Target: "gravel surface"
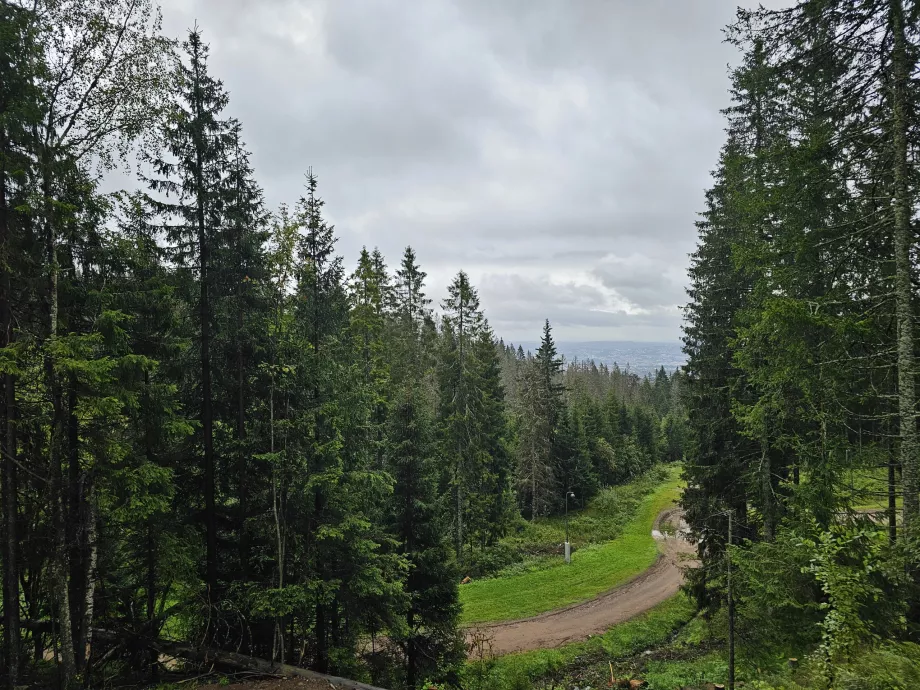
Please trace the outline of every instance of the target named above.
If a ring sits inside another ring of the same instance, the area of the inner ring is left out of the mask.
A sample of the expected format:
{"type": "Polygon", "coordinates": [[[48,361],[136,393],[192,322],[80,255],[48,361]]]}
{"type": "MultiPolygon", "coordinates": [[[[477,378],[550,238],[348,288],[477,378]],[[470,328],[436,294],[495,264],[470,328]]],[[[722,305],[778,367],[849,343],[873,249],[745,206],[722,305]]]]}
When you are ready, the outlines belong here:
{"type": "Polygon", "coordinates": [[[500,655],[537,649],[557,647],[567,643],[585,639],[590,635],[602,634],[615,625],[635,617],[675,595],[683,581],[682,565],[687,565],[681,555],[695,553],[695,548],[682,536],[685,527],[680,509],[671,507],[660,513],[655,522],[654,529],[661,553],[654,565],[632,580],[589,601],[521,620],[475,626],[470,630],[479,630],[492,638],[492,654],[500,655]],[[681,526],[677,535],[662,533],[660,528],[668,524],[681,526]]]}

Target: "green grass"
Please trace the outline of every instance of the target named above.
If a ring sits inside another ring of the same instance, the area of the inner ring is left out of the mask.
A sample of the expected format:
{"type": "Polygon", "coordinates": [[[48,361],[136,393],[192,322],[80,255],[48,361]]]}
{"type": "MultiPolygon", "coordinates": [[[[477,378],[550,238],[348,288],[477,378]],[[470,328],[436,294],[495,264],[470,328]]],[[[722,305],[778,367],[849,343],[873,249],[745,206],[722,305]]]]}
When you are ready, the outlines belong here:
{"type": "MultiPolygon", "coordinates": [[[[650,661],[643,675],[643,679],[648,682],[648,690],[671,690],[684,687],[703,687],[703,683],[725,683],[727,678],[727,662],[723,653],[710,653],[691,660],[669,661],[650,661]]],[[[745,674],[740,673],[738,677],[739,682],[746,680],[745,674]]]]}
{"type": "MultiPolygon", "coordinates": [[[[638,617],[616,626],[603,635],[551,650],[538,650],[505,656],[487,661],[472,661],[468,663],[464,674],[465,686],[475,690],[488,688],[492,690],[515,690],[537,687],[551,687],[553,682],[558,683],[564,678],[572,680],[572,674],[578,675],[578,669],[593,666],[592,675],[606,677],[607,659],[618,660],[638,654],[646,649],[664,644],[683,626],[694,617],[695,608],[684,594],[679,594],[638,617]],[[545,685],[536,685],[541,679],[545,685]]],[[[570,685],[557,685],[564,688],[570,685]]]]}
{"type": "Polygon", "coordinates": [[[657,544],[651,536],[652,526],[658,513],[678,499],[681,484],[679,466],[670,466],[666,480],[641,500],[631,521],[626,524],[617,538],[577,550],[573,555],[571,564],[567,565],[558,556],[552,563],[520,573],[472,582],[459,588],[463,609],[462,622],[471,623],[524,618],[587,600],[634,577],[652,565],[657,557],[657,544]]]}
{"type": "MultiPolygon", "coordinates": [[[[887,467],[873,467],[869,468],[859,468],[848,471],[843,476],[843,491],[851,497],[857,505],[853,506],[859,510],[886,510],[888,506],[887,490],[888,472],[887,467]]],[[[902,505],[901,486],[897,485],[896,507],[900,509],[902,505]]]]}

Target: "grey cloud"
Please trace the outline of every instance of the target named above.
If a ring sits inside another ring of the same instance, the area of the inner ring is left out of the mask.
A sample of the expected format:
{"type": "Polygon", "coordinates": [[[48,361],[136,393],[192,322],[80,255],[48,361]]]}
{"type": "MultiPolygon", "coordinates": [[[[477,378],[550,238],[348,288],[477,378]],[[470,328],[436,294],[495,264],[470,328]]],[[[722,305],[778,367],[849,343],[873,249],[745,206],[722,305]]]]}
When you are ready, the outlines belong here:
{"type": "Polygon", "coordinates": [[[452,275],[462,268],[479,277],[483,305],[497,332],[537,333],[544,317],[566,324],[571,339],[677,339],[684,268],[695,241],[694,222],[724,135],[719,109],[727,104],[726,65],[735,55],[722,41],[721,28],[734,17],[734,0],[544,0],[428,0],[416,4],[397,0],[164,0],[164,24],[175,35],[198,21],[212,47],[211,67],[231,91],[230,113],[241,119],[269,205],[297,200],[308,165],[318,174],[327,212],[340,234],[339,249],[351,267],[362,244],[377,245],[395,265],[405,245],[413,244],[430,279],[429,294],[438,301],[452,275]],[[605,312],[608,295],[575,279],[589,276],[639,310],[605,312]],[[632,275],[611,257],[633,257],[643,275],[632,275]]]}
{"type": "Polygon", "coordinates": [[[533,340],[538,337],[544,319],[550,319],[558,338],[571,339],[579,333],[609,332],[622,339],[661,339],[662,334],[675,329],[676,313],[667,309],[650,311],[646,313],[629,313],[624,309],[611,306],[602,291],[595,286],[574,284],[553,284],[547,276],[529,277],[518,275],[486,274],[480,280],[480,295],[483,301],[494,305],[488,315],[493,328],[508,339],[533,340]]]}
{"type": "Polygon", "coordinates": [[[592,274],[596,277],[607,287],[613,290],[631,303],[644,309],[653,309],[672,306],[684,302],[685,295],[683,283],[673,275],[669,275],[649,260],[634,258],[623,260],[605,260],[592,270],[592,274]]]}

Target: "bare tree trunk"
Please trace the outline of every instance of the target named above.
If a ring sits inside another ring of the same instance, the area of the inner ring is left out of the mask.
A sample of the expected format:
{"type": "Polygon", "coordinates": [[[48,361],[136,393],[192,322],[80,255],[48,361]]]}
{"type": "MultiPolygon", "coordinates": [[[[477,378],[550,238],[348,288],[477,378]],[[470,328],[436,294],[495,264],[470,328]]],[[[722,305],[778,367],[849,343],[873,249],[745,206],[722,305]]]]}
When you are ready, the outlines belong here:
{"type": "Polygon", "coordinates": [[[84,528],[84,551],[82,580],[83,586],[82,607],[82,617],[80,624],[77,650],[78,654],[78,662],[81,667],[86,667],[91,657],[92,637],[92,621],[94,610],[95,589],[96,585],[97,545],[97,537],[95,497],[95,488],[89,483],[84,496],[85,505],[84,528]]]}
{"type": "Polygon", "coordinates": [[[909,164],[908,159],[906,98],[910,69],[908,63],[902,0],[890,0],[890,21],[893,40],[892,67],[892,131],[894,187],[893,203],[894,207],[895,292],[898,332],[897,350],[898,356],[898,397],[901,447],[900,452],[903,480],[904,525],[910,532],[915,527],[920,509],[918,466],[918,452],[920,448],[916,423],[916,406],[911,262],[912,235],[910,221],[912,205],[908,186],[909,164]]]}

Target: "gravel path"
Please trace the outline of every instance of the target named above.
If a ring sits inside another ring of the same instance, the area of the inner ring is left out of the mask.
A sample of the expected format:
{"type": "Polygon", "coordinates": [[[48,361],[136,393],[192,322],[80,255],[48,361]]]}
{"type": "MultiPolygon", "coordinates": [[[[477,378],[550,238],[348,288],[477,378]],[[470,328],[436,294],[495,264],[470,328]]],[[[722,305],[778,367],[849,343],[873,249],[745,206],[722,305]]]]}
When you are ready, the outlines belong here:
{"type": "Polygon", "coordinates": [[[467,639],[483,634],[491,639],[492,654],[499,655],[544,648],[551,648],[606,632],[611,627],[645,612],[676,594],[683,580],[682,566],[686,565],[686,556],[696,553],[693,545],[684,538],[686,526],[679,508],[673,507],[661,512],[654,523],[653,536],[659,543],[659,557],[651,567],[630,581],[588,601],[525,619],[471,627],[467,639]],[[670,524],[679,526],[677,534],[661,534],[661,527],[670,524]]]}

